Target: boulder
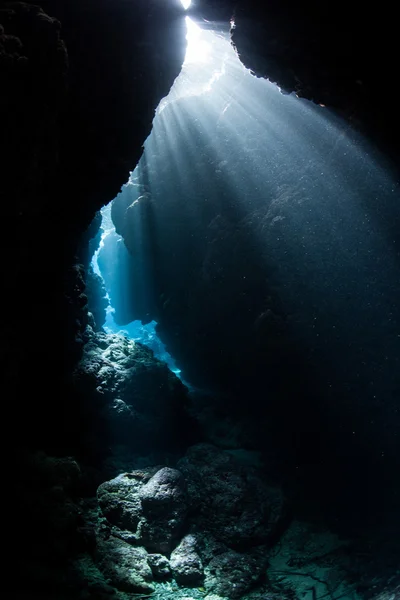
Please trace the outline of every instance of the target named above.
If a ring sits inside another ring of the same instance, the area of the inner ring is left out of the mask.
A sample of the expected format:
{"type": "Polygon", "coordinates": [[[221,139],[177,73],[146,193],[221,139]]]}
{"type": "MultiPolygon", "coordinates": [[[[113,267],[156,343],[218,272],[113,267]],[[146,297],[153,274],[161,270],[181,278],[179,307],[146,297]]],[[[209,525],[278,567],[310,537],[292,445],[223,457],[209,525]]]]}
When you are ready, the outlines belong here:
{"type": "Polygon", "coordinates": [[[177,583],[185,587],[198,586],[202,584],[204,577],[203,567],[201,559],[197,551],[197,540],[195,536],[190,534],[184,537],[176,549],[171,554],[170,564],[173,576],[177,583]]]}
{"type": "Polygon", "coordinates": [[[187,506],[185,484],[182,474],[175,469],[154,467],[122,474],[111,480],[100,485],[97,492],[98,501],[102,513],[109,523],[114,526],[113,535],[132,544],[140,544],[153,553],[169,554],[180,536],[186,518],[187,506]]]}
{"type": "Polygon", "coordinates": [[[143,480],[133,473],[131,474],[125,473],[120,475],[115,478],[100,485],[97,491],[97,496],[100,508],[104,516],[113,525],[123,530],[128,530],[136,535],[142,517],[141,504],[138,495],[139,488],[143,484],[143,480]]]}
{"type": "Polygon", "coordinates": [[[184,478],[178,470],[166,467],[161,469],[140,489],[139,496],[144,517],[141,530],[141,538],[146,548],[154,552],[159,552],[163,554],[169,553],[182,530],[185,521],[187,509],[187,502],[184,478]]]}

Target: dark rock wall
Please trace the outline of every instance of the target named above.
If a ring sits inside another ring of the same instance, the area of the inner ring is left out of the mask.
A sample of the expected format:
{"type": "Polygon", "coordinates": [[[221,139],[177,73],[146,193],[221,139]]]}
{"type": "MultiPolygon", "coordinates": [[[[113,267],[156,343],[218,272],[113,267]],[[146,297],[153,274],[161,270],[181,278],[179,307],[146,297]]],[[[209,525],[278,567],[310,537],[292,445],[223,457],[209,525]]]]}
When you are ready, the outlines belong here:
{"type": "Polygon", "coordinates": [[[368,133],[384,150],[392,155],[394,162],[398,165],[399,153],[399,118],[392,109],[397,81],[397,25],[395,15],[395,6],[388,0],[373,9],[358,0],[350,3],[342,0],[333,4],[311,0],[306,3],[297,3],[291,0],[260,2],[256,0],[218,3],[212,0],[205,0],[199,5],[194,5],[193,12],[212,20],[233,20],[235,24],[232,39],[243,63],[260,77],[265,77],[278,84],[284,92],[295,92],[300,96],[339,110],[357,127],[368,133]]]}
{"type": "Polygon", "coordinates": [[[169,89],[180,70],[184,55],[186,31],[179,2],[83,2],[43,1],[40,8],[30,3],[9,2],[0,4],[0,44],[2,139],[3,155],[0,182],[4,231],[2,242],[4,260],[2,273],[7,292],[5,300],[7,319],[3,332],[3,348],[6,379],[2,382],[16,401],[10,403],[11,419],[15,418],[12,405],[25,412],[20,435],[41,446],[50,438],[55,445],[69,438],[68,423],[64,423],[65,431],[60,432],[59,414],[68,412],[64,386],[60,383],[79,357],[83,331],[87,318],[84,272],[73,265],[86,259],[77,252],[79,238],[91,222],[96,211],[116,195],[140,157],[142,144],[149,133],[156,105],[169,89]],[[30,401],[33,391],[41,397],[37,404],[30,401]],[[33,346],[20,340],[34,336],[33,346]]]}

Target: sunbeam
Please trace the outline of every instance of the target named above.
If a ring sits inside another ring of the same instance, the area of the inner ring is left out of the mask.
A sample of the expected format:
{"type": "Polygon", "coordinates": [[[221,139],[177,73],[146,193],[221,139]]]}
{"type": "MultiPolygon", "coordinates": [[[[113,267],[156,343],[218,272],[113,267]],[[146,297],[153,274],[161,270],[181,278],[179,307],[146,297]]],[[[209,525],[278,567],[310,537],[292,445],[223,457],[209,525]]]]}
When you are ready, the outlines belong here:
{"type": "MultiPolygon", "coordinates": [[[[134,173],[138,182],[145,182],[146,194],[142,202],[151,208],[151,230],[148,226],[149,212],[131,211],[126,214],[128,227],[142,232],[144,246],[133,235],[132,242],[135,253],[148,263],[150,259],[143,247],[152,247],[152,267],[156,283],[151,293],[169,288],[178,264],[185,295],[207,293],[206,280],[221,286],[228,280],[243,298],[242,310],[255,317],[263,312],[264,299],[253,289],[251,299],[246,285],[251,279],[253,266],[234,264],[214,248],[233,226],[254,249],[260,279],[273,276],[284,311],[295,316],[293,322],[306,346],[312,344],[316,354],[334,346],[341,351],[356,337],[369,322],[382,323],[381,343],[386,344],[382,314],[393,313],[394,306],[388,291],[395,275],[396,257],[391,237],[381,228],[377,199],[391,211],[395,207],[398,189],[381,159],[359,134],[326,109],[292,95],[283,95],[273,83],[253,76],[241,63],[227,33],[216,26],[215,32],[188,21],[190,37],[208,44],[207,61],[187,60],[170,93],[159,106],[153,124],[153,129],[144,146],[144,154],[134,173]],[[367,294],[375,301],[359,306],[367,294]],[[335,334],[329,345],[327,335],[335,334]]],[[[229,298],[220,293],[220,311],[229,312],[229,298]]],[[[198,314],[199,327],[210,328],[204,315],[198,314]]],[[[386,360],[377,370],[388,375],[390,368],[386,360]]],[[[234,345],[235,333],[233,328],[228,332],[234,345]]],[[[371,388],[383,383],[373,382],[371,388]]],[[[193,310],[182,306],[179,310],[193,310]]]]}

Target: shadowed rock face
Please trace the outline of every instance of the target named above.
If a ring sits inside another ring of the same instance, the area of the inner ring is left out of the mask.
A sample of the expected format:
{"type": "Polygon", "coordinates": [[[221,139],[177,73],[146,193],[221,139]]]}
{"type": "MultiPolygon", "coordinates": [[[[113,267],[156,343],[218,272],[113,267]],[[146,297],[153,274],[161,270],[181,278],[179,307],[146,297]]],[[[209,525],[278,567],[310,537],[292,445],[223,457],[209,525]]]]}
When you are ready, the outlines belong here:
{"type": "Polygon", "coordinates": [[[23,404],[27,422],[38,424],[31,442],[41,445],[47,442],[57,445],[69,444],[68,424],[63,436],[44,425],[46,419],[57,421],[56,415],[66,411],[61,397],[55,407],[54,392],[79,357],[83,332],[87,319],[84,273],[75,268],[78,241],[99,208],[115,196],[140,157],[142,143],[150,131],[154,111],[161,98],[166,95],[181,67],[185,46],[185,24],[178,2],[112,2],[105,0],[98,2],[40,2],[41,8],[30,3],[8,2],[0,5],[0,57],[1,113],[8,116],[2,122],[2,146],[5,150],[0,181],[0,193],[5,230],[2,238],[3,252],[9,257],[4,261],[2,275],[7,284],[7,324],[3,330],[5,371],[11,394],[28,399],[30,385],[25,386],[45,364],[49,375],[41,383],[41,402],[30,410],[31,402],[23,404]],[[29,331],[42,330],[48,323],[56,334],[57,344],[62,356],[55,352],[46,336],[36,336],[35,352],[27,352],[20,340],[29,331]]]}
{"type": "Polygon", "coordinates": [[[142,473],[135,471],[118,476],[110,482],[106,482],[99,487],[97,494],[102,512],[109,521],[118,528],[124,530],[128,535],[127,541],[145,547],[149,552],[156,553],[169,554],[176,545],[185,523],[187,508],[185,482],[180,472],[175,469],[165,467],[156,471],[145,472],[145,478],[140,479],[142,473]]]}
{"type": "Polygon", "coordinates": [[[300,96],[339,110],[357,127],[369,134],[388,153],[393,157],[394,165],[398,164],[400,126],[398,117],[391,109],[390,95],[397,77],[396,60],[397,31],[394,8],[388,0],[381,4],[377,10],[369,11],[359,2],[348,3],[344,0],[340,0],[333,5],[315,0],[310,0],[305,3],[297,3],[291,0],[273,0],[266,3],[255,0],[240,0],[234,3],[218,3],[211,0],[203,0],[197,11],[210,20],[234,20],[235,26],[231,36],[243,63],[260,77],[265,77],[278,84],[285,93],[294,92],[300,96]]]}

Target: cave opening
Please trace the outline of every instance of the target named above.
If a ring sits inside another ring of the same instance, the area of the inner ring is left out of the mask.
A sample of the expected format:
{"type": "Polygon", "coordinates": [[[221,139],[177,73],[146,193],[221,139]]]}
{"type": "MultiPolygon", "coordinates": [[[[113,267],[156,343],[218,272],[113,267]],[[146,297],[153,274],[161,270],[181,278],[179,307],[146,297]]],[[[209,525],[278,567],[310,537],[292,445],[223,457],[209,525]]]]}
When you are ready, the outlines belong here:
{"type": "Polygon", "coordinates": [[[129,307],[125,308],[125,303],[129,301],[130,295],[124,284],[129,276],[129,271],[132,266],[133,259],[126,248],[122,238],[116,232],[111,217],[111,206],[107,205],[101,211],[102,221],[98,248],[94,251],[90,266],[95,276],[99,277],[103,282],[105,290],[104,300],[106,305],[103,328],[106,333],[122,335],[144,344],[152,350],[156,358],[166,363],[173,373],[179,377],[180,371],[156,333],[156,321],[143,322],[139,320],[135,320],[121,324],[117,323],[115,319],[116,307],[118,312],[129,313],[129,307]]]}
{"type": "MultiPolygon", "coordinates": [[[[239,592],[234,574],[224,582],[225,573],[241,564],[257,572],[261,564],[251,553],[269,539],[271,523],[257,524],[266,501],[282,510],[282,499],[266,481],[280,484],[294,505],[297,519],[285,533],[283,548],[292,547],[300,568],[290,574],[281,552],[271,558],[267,574],[279,588],[281,573],[286,587],[339,598],[358,598],[353,581],[340,576],[342,559],[315,584],[319,566],[303,573],[307,543],[328,554],[343,550],[341,536],[384,515],[396,523],[397,491],[381,497],[398,459],[395,391],[398,387],[399,328],[397,211],[400,189],[388,163],[355,128],[325,107],[283,92],[272,82],[258,78],[244,67],[230,40],[229,26],[188,21],[188,52],[179,77],[156,109],[151,132],[144,145],[142,157],[116,198],[102,210],[103,232],[93,244],[93,270],[104,279],[109,304],[103,326],[105,333],[120,333],[149,347],[192,391],[191,417],[200,424],[202,444],[191,446],[184,458],[168,455],[169,463],[195,482],[194,472],[210,462],[212,484],[206,493],[229,494],[232,486],[246,506],[249,489],[256,499],[255,519],[250,526],[246,512],[240,513],[240,525],[233,532],[231,514],[206,577],[208,590],[219,590],[222,597],[253,598],[251,581],[239,592]],[[241,491],[243,468],[258,468],[260,462],[265,480],[241,491]],[[340,537],[323,528],[310,529],[307,519],[318,521],[322,513],[336,527],[340,537]],[[228,476],[220,466],[237,459],[228,476]],[[225,478],[230,484],[221,491],[225,478]]],[[[156,417],[151,403],[144,430],[133,429],[142,405],[148,402],[146,385],[139,394],[139,410],[122,395],[113,398],[109,414],[117,437],[130,451],[118,464],[135,465],[134,475],[123,474],[97,488],[102,508],[107,515],[107,494],[131,483],[138,468],[146,464],[145,477],[161,478],[160,485],[175,485],[176,472],[151,470],[184,431],[190,443],[192,422],[181,412],[156,417]],[[168,417],[171,430],[163,437],[168,417]]],[[[188,534],[175,549],[177,564],[182,556],[193,560],[192,582],[181,578],[179,592],[203,581],[195,540],[219,525],[209,516],[194,522],[196,535],[188,534]]],[[[177,539],[172,528],[166,540],[148,537],[146,549],[168,558],[177,539]]],[[[106,358],[120,351],[114,340],[108,344],[106,358]]],[[[160,389],[178,384],[160,379],[160,389]]],[[[184,394],[179,386],[174,388],[173,397],[184,394]]],[[[165,399],[157,395],[156,412],[165,399]]],[[[176,582],[182,576],[176,566],[176,582]]]]}
{"type": "MultiPolygon", "coordinates": [[[[99,277],[105,286],[97,286],[102,298],[96,297],[96,293],[90,294],[89,309],[96,313],[96,306],[102,299],[105,306],[105,317],[99,318],[106,333],[115,333],[143,343],[153,351],[156,358],[166,362],[173,373],[180,377],[181,371],[156,332],[157,323],[154,319],[148,320],[149,310],[144,308],[145,312],[135,309],[135,299],[146,287],[147,274],[142,270],[136,289],[132,289],[131,274],[139,270],[140,266],[135,265],[135,260],[125,245],[123,237],[116,232],[112,217],[112,205],[127,201],[122,196],[129,197],[130,207],[139,202],[142,192],[146,193],[148,186],[145,182],[146,172],[140,163],[130,174],[129,180],[115,200],[101,210],[101,227],[91,245],[90,277],[99,277]]],[[[214,81],[223,74],[228,56],[226,52],[229,47],[229,27],[209,23],[204,29],[190,18],[185,17],[187,46],[182,70],[169,93],[160,103],[156,110],[155,124],[158,116],[170,103],[187,96],[200,95],[210,92],[214,81]]],[[[184,9],[190,8],[190,2],[182,2],[184,9]]],[[[144,155],[142,163],[147,160],[144,155]]],[[[139,238],[143,235],[137,232],[139,238]]],[[[185,382],[188,387],[191,383],[185,382]]]]}
{"type": "MultiPolygon", "coordinates": [[[[160,332],[162,352],[169,352],[192,384],[231,390],[244,382],[234,376],[232,366],[249,374],[239,358],[227,353],[229,368],[204,376],[195,363],[203,366],[202,346],[194,353],[183,332],[186,318],[199,320],[195,335],[209,337],[214,327],[226,340],[219,352],[245,341],[250,330],[259,329],[261,338],[269,328],[275,336],[289,314],[296,343],[308,349],[309,359],[322,354],[326,363],[352,345],[360,348],[364,341],[361,333],[369,322],[375,322],[387,356],[395,357],[397,311],[391,293],[398,261],[395,209],[399,198],[399,186],[383,157],[351,125],[326,108],[292,94],[286,95],[272,82],[255,77],[242,63],[229,38],[232,24],[196,23],[187,16],[187,51],[182,70],[168,94],[157,107],[151,132],[144,145],[143,156],[116,198],[102,212],[107,231],[116,225],[116,230],[101,243],[110,246],[108,262],[102,258],[100,270],[109,282],[107,290],[113,310],[107,310],[107,327],[113,328],[112,312],[119,326],[137,323],[155,340],[155,328],[160,332]],[[239,332],[225,324],[236,320],[228,298],[221,294],[210,314],[188,314],[198,302],[184,294],[205,294],[233,284],[239,300],[233,307],[243,321],[239,332]],[[224,245],[231,244],[232,258],[226,259],[224,245]],[[233,229],[240,233],[240,240],[231,238],[233,229]]],[[[371,364],[358,365],[359,353],[346,351],[327,378],[328,386],[335,387],[334,379],[345,380],[352,360],[365,391],[374,398],[384,379],[391,382],[392,360],[374,367],[378,381],[365,374],[371,364]]],[[[261,361],[268,355],[268,349],[261,348],[261,361]]],[[[354,429],[350,422],[345,427],[347,436],[354,429]]]]}

